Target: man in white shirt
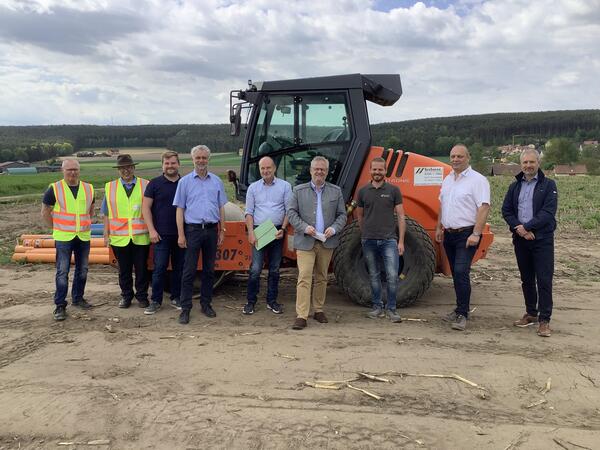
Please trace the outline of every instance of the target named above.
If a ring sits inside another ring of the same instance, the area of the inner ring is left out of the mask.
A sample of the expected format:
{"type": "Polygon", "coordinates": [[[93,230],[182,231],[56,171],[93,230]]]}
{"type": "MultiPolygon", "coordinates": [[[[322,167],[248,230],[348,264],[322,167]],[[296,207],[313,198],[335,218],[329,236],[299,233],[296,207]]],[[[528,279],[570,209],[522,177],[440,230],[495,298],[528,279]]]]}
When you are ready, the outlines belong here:
{"type": "Polygon", "coordinates": [[[436,230],[436,241],[443,244],[452,272],[457,305],[454,311],[445,316],[444,320],[451,323],[452,329],[464,331],[466,327],[470,306],[471,287],[470,282],[470,269],[473,257],[479,245],[482,232],[486,222],[490,206],[490,188],[487,179],[469,166],[470,156],[468,149],[464,144],[456,144],[450,152],[450,163],[453,170],[443,181],[440,194],[440,208],[436,230]]]}

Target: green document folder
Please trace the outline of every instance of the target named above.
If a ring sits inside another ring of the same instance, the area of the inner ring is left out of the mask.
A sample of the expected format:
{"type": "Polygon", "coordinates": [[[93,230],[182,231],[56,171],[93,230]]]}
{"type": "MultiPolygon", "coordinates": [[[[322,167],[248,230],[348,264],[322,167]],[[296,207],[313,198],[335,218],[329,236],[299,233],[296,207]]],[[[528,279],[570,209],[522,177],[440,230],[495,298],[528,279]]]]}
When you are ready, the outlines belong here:
{"type": "Polygon", "coordinates": [[[253,230],[256,238],[255,248],[259,250],[270,243],[276,239],[277,230],[275,226],[270,219],[266,219],[268,220],[264,222],[253,230]]]}

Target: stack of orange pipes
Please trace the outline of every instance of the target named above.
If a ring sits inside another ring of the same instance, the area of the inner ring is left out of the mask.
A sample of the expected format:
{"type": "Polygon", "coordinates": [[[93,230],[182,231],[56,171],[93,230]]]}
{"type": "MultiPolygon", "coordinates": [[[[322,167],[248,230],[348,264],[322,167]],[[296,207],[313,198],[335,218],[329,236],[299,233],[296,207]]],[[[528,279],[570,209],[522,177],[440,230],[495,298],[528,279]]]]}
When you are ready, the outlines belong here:
{"type": "MultiPolygon", "coordinates": [[[[17,241],[12,259],[14,261],[34,263],[55,263],[56,259],[55,242],[50,235],[41,235],[23,234],[17,241]]],[[[89,264],[103,264],[108,265],[117,263],[111,260],[109,248],[105,246],[103,238],[91,238],[90,249],[89,264]]],[[[74,263],[73,256],[70,262],[74,263]]]]}

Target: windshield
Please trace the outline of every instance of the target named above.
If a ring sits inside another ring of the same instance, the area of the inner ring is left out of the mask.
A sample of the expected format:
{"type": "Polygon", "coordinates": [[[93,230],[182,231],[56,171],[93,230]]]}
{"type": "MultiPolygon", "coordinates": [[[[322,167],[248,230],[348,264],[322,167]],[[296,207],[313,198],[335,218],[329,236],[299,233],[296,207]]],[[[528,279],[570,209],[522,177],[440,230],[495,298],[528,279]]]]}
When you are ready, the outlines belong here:
{"type": "Polygon", "coordinates": [[[340,172],[353,135],[349,117],[346,95],[341,93],[327,94],[285,95],[267,95],[263,98],[250,151],[248,184],[261,178],[257,165],[260,158],[267,155],[273,158],[277,167],[276,177],[285,179],[293,185],[310,181],[310,160],[320,154],[329,160],[329,173],[326,181],[335,182],[340,172]]]}

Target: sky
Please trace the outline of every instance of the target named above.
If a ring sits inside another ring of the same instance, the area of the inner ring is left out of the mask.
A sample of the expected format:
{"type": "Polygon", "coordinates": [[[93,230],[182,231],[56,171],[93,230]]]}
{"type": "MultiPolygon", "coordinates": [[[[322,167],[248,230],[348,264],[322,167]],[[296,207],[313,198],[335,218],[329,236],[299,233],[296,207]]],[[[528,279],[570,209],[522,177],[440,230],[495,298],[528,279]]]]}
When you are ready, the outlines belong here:
{"type": "Polygon", "coordinates": [[[402,98],[392,107],[368,106],[372,123],[435,117],[489,113],[600,108],[600,0],[431,0],[420,2],[405,0],[144,0],[0,0],[0,125],[84,124],[113,125],[197,123],[227,123],[229,115],[229,91],[246,87],[248,80],[261,81],[355,73],[400,73],[403,89],[402,98]]]}

